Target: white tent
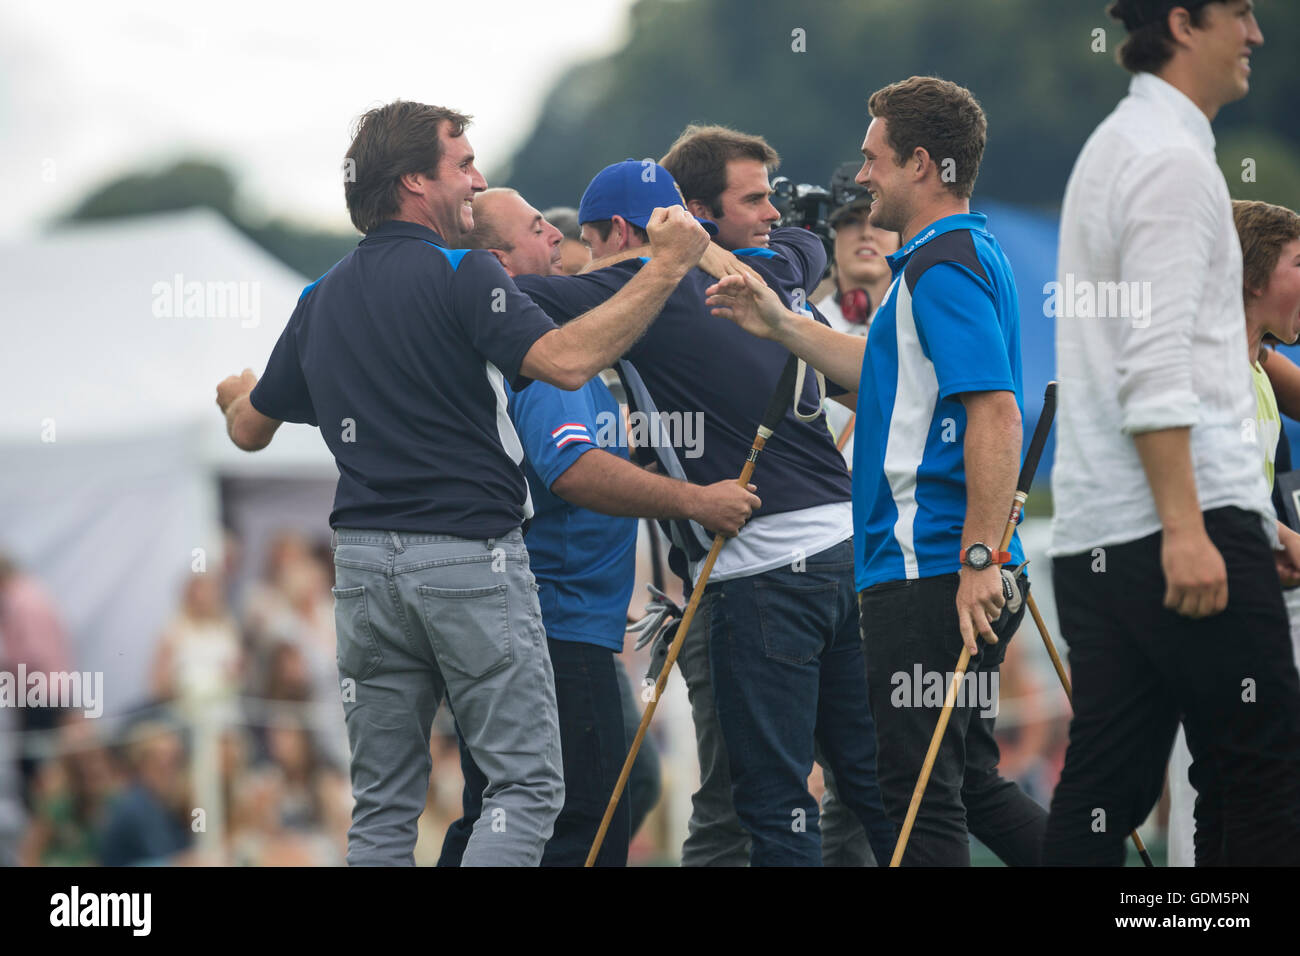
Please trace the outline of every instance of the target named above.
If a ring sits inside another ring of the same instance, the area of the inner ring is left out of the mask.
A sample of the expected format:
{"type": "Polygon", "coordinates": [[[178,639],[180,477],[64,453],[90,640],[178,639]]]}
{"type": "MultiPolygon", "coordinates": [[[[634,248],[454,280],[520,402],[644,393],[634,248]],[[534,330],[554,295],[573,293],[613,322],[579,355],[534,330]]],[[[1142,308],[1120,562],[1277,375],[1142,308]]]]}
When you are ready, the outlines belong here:
{"type": "MultiPolygon", "coordinates": [[[[260,373],[306,282],[211,211],[195,210],[72,227],[28,240],[0,242],[0,352],[4,383],[0,414],[0,548],[38,576],[52,592],[72,637],[77,669],[103,672],[107,712],[119,712],[145,697],[153,647],[200,552],[211,570],[220,566],[222,547],[219,519],[221,478],[246,491],[237,504],[242,524],[267,529],[253,518],[273,512],[281,523],[325,532],[336,469],[316,429],[285,425],[269,449],[250,455],[231,446],[215,403],[216,382],[249,366],[260,373]]],[[[255,565],[261,539],[245,541],[245,556],[255,565]]]]}

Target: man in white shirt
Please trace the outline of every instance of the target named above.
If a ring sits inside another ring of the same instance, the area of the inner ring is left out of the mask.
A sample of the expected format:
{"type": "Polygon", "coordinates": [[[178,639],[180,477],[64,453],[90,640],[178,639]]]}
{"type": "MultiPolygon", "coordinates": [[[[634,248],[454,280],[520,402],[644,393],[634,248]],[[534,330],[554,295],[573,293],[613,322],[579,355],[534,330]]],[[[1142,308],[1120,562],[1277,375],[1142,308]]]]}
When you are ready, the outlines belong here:
{"type": "Polygon", "coordinates": [[[1254,410],[1241,301],[1242,259],[1226,183],[1216,164],[1211,121],[1221,107],[1247,94],[1250,54],[1263,40],[1249,0],[1118,0],[1109,10],[1130,31],[1118,58],[1134,76],[1127,96],[1086,142],[1067,185],[1062,214],[1057,284],[1046,304],[1056,318],[1060,400],[1054,486],[1053,582],[1074,678],[1074,714],[1065,766],[1054,796],[1044,847],[1045,864],[1119,865],[1128,831],[1145,820],[1160,794],[1170,748],[1181,712],[1194,762],[1189,775],[1197,791],[1197,864],[1300,864],[1300,679],[1291,658],[1285,609],[1275,568],[1275,522],[1256,447],[1245,438],[1254,410]]]}

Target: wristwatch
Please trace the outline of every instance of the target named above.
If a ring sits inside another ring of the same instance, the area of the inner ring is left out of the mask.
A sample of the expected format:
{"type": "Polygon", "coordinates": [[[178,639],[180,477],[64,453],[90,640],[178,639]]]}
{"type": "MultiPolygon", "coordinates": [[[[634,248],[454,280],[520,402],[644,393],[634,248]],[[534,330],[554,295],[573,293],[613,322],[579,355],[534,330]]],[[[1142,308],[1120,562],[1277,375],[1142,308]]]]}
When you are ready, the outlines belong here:
{"type": "Polygon", "coordinates": [[[963,565],[977,571],[985,569],[995,564],[1000,565],[1012,561],[1012,556],[1009,552],[1001,551],[994,551],[981,542],[975,542],[960,552],[960,560],[963,565]]]}

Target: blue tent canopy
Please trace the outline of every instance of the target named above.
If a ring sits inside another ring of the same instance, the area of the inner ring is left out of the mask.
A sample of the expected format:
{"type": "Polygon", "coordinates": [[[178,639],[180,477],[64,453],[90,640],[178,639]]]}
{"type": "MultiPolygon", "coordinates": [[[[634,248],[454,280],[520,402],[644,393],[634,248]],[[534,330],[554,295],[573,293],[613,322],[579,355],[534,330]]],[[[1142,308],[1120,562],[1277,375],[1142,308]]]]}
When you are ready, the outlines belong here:
{"type": "MultiPolygon", "coordinates": [[[[993,201],[974,201],[971,209],[987,216],[989,230],[995,237],[1010,261],[1015,274],[1021,315],[1021,336],[1026,446],[1040,415],[1045,387],[1055,377],[1055,320],[1044,314],[1045,286],[1055,280],[1058,238],[1058,223],[1056,219],[1031,210],[993,201]]],[[[1054,436],[1048,442],[1036,473],[1034,485],[1041,488],[1048,484],[1054,448],[1054,436]]]]}

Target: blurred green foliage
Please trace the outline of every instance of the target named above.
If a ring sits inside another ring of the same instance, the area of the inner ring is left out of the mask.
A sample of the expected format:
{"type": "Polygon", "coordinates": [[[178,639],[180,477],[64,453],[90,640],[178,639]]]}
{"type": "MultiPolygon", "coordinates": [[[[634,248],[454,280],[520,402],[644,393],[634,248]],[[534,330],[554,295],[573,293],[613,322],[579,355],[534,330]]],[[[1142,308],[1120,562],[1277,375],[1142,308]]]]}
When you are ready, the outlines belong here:
{"type": "Polygon", "coordinates": [[[204,160],[186,159],[158,171],[134,172],[114,179],[90,194],[65,217],[65,221],[86,221],[162,212],[200,206],[211,208],[225,217],[237,228],[277,258],[306,277],[316,278],[354,248],[359,237],[354,233],[336,233],[307,228],[282,220],[259,222],[244,214],[239,204],[237,184],[231,173],[223,167],[204,160]]]}
{"type": "MultiPolygon", "coordinates": [[[[746,0],[642,0],[633,8],[629,41],[612,55],[571,67],[549,94],[536,126],[509,164],[488,178],[517,187],[538,209],[557,204],[576,205],[587,182],[602,166],[627,158],[660,157],[688,121],[721,123],[766,136],[782,155],[782,173],[798,181],[826,183],[835,164],[856,157],[867,125],[868,95],[883,85],[916,74],[935,74],[970,87],[988,114],[990,129],[978,194],[1053,211],[1058,206],[1074,159],[1090,132],[1124,94],[1129,78],[1114,57],[1125,30],[1105,15],[1106,0],[794,0],[758,5],[746,0]],[[793,52],[795,29],[803,29],[806,52],[793,52]],[[1105,52],[1094,52],[1096,29],[1104,30],[1105,52]]],[[[1251,95],[1224,109],[1215,123],[1231,183],[1240,186],[1240,156],[1258,154],[1258,178],[1250,196],[1300,207],[1300,117],[1290,90],[1300,29],[1300,4],[1290,0],[1259,0],[1257,8],[1266,43],[1254,56],[1251,95]]]]}
{"type": "MultiPolygon", "coordinates": [[[[988,115],[991,130],[976,194],[1055,211],[1074,160],[1088,134],[1124,94],[1129,78],[1114,59],[1124,29],[1104,15],[1105,0],[786,0],[759,5],[746,0],[641,0],[632,9],[628,40],[619,51],[569,68],[548,95],[534,128],[509,163],[490,171],[489,182],[516,186],[535,206],[576,205],[590,177],[605,165],[626,158],[660,157],[687,122],[717,122],[766,136],[783,156],[782,173],[798,181],[825,183],[836,164],[856,157],[867,125],[866,99],[878,87],[913,74],[937,74],[972,88],[988,115]],[[795,52],[797,30],[806,52],[795,52]]],[[[1219,157],[1233,195],[1300,207],[1300,119],[1290,89],[1300,25],[1300,2],[1259,0],[1256,7],[1267,42],[1253,57],[1252,91],[1245,101],[1227,106],[1215,122],[1219,157]],[[1253,159],[1254,182],[1243,181],[1243,159],[1253,159]]],[[[276,256],[309,278],[320,275],[355,245],[356,234],[319,232],[282,221],[259,223],[242,213],[231,173],[206,161],[183,161],[159,172],[125,175],[89,195],[68,218],[93,219],[204,205],[214,208],[276,256]]],[[[473,110],[472,95],[459,105],[473,110]]]]}

